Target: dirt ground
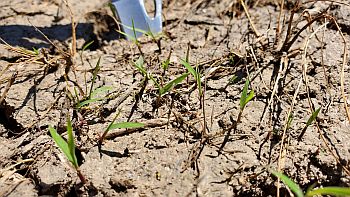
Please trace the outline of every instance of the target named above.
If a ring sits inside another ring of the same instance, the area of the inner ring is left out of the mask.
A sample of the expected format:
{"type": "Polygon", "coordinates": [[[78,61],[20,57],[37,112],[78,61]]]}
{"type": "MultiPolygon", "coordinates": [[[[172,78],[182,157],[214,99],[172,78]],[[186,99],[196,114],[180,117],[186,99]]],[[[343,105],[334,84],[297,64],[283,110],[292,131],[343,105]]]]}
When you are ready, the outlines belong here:
{"type": "Polygon", "coordinates": [[[268,169],[280,170],[297,182],[305,192],[309,186],[350,186],[350,118],[344,107],[350,103],[349,43],[350,25],[350,1],[299,1],[299,8],[294,1],[286,0],[281,11],[280,0],[245,1],[246,11],[239,0],[163,0],[163,34],[153,39],[144,35],[137,43],[120,38],[107,1],[68,0],[76,23],[77,54],[69,56],[73,43],[70,12],[62,0],[2,0],[0,6],[0,70],[0,196],[246,196],[288,196],[292,194],[287,188],[269,173],[268,169]],[[88,181],[82,184],[73,167],[51,138],[48,126],[54,126],[64,139],[67,113],[72,119],[76,145],[76,152],[81,171],[88,181]],[[156,85],[150,80],[146,80],[133,64],[140,56],[144,57],[145,67],[162,86],[187,71],[180,61],[187,56],[191,65],[197,67],[202,78],[202,97],[193,76],[189,75],[184,81],[160,97],[156,85]],[[144,122],[144,128],[111,130],[102,145],[98,146],[98,138],[118,114],[115,122],[144,122]],[[107,92],[100,92],[100,96],[109,98],[91,103],[81,108],[77,108],[77,100],[84,101],[92,83],[94,88],[107,86],[112,88],[107,92]],[[241,92],[247,79],[251,82],[248,90],[254,90],[255,96],[246,106],[239,121],[241,92]],[[318,107],[321,111],[309,127],[306,122],[318,107]],[[91,77],[99,58],[101,67],[94,83],[91,77]],[[164,72],[162,66],[169,59],[169,68],[164,72]],[[86,50],[81,49],[93,40],[86,50]]]}

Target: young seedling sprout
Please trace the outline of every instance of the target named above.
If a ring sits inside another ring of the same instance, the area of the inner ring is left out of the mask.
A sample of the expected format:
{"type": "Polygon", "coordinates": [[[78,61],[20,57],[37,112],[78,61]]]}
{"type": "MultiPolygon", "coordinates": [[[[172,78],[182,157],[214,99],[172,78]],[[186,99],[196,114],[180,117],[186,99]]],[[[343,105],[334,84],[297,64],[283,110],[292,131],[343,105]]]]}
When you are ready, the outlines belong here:
{"type": "Polygon", "coordinates": [[[296,196],[297,197],[308,197],[325,195],[342,196],[349,196],[350,194],[350,188],[342,187],[325,187],[314,189],[314,185],[308,188],[305,194],[304,193],[298,184],[297,184],[287,176],[282,173],[271,170],[269,170],[271,174],[272,174],[280,179],[296,196]]]}
{"type": "Polygon", "coordinates": [[[99,140],[101,146],[109,131],[110,131],[114,129],[123,129],[140,128],[144,126],[144,124],[143,123],[131,122],[125,122],[115,123],[116,118],[119,116],[120,112],[118,112],[113,119],[113,120],[108,126],[103,133],[99,140]]]}
{"type": "Polygon", "coordinates": [[[231,130],[236,130],[237,126],[241,121],[242,115],[244,110],[246,106],[254,97],[254,90],[252,90],[248,92],[249,82],[249,80],[247,79],[243,88],[240,100],[240,110],[237,119],[233,125],[229,128],[222,144],[219,149],[219,155],[228,141],[230,136],[231,130]]]}
{"type": "Polygon", "coordinates": [[[199,98],[201,98],[202,94],[201,80],[201,76],[199,72],[198,71],[198,67],[196,67],[196,69],[192,67],[188,61],[188,57],[186,57],[186,60],[181,60],[181,62],[192,76],[195,78],[197,87],[199,92],[199,98]]]}
{"type": "Polygon", "coordinates": [[[314,121],[315,121],[321,109],[321,107],[319,108],[315,111],[312,114],[309,118],[305,126],[300,134],[298,138],[298,141],[301,141],[307,129],[312,123],[314,121]]]}
{"type": "Polygon", "coordinates": [[[134,61],[134,65],[138,70],[144,77],[144,80],[151,80],[156,86],[158,90],[158,94],[159,98],[166,94],[168,92],[174,87],[183,81],[189,74],[190,73],[185,73],[172,80],[165,85],[164,86],[160,85],[160,84],[151,73],[148,72],[143,65],[144,65],[144,62],[142,56],[140,56],[140,57],[135,63],[134,61]]]}
{"type": "Polygon", "coordinates": [[[53,139],[57,145],[65,155],[70,162],[73,166],[76,171],[79,178],[84,185],[87,182],[80,170],[75,152],[75,146],[73,130],[72,124],[69,115],[67,117],[67,134],[68,138],[66,142],[57,132],[52,126],[49,126],[49,131],[53,139]]]}

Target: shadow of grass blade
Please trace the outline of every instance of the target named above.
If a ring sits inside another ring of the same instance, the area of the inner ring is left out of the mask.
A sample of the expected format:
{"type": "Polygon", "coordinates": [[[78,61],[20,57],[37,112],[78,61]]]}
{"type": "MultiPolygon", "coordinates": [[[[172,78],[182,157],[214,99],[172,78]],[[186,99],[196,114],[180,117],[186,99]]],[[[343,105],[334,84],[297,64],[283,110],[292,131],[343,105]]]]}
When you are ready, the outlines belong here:
{"type": "Polygon", "coordinates": [[[340,187],[323,187],[325,188],[320,188],[312,190],[307,192],[305,196],[314,196],[325,195],[342,196],[350,196],[350,188],[340,187]]]}
{"type": "Polygon", "coordinates": [[[298,185],[287,176],[282,173],[277,172],[272,170],[269,170],[273,175],[281,179],[284,184],[298,197],[302,197],[304,196],[303,192],[299,186],[300,185],[298,185]]]}
{"type": "Polygon", "coordinates": [[[51,126],[49,126],[49,131],[53,139],[57,145],[66,156],[71,163],[75,162],[70,152],[70,150],[67,142],[57,133],[56,129],[55,129],[51,126]]]}
{"type": "Polygon", "coordinates": [[[178,84],[182,82],[189,74],[190,73],[186,73],[182,75],[171,81],[162,88],[160,90],[160,94],[161,96],[167,93],[168,92],[174,87],[178,84]]]}

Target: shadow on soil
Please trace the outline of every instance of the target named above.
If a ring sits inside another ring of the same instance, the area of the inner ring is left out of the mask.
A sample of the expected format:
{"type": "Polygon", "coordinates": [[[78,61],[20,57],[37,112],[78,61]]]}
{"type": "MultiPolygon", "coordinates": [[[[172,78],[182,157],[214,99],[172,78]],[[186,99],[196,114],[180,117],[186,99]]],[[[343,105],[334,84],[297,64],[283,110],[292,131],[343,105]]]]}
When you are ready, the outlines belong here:
{"type": "MultiPolygon", "coordinates": [[[[39,30],[52,41],[57,41],[64,42],[72,39],[71,28],[71,24],[62,25],[58,24],[48,27],[37,27],[37,30],[34,26],[26,25],[4,25],[0,26],[0,37],[5,41],[12,46],[18,46],[26,48],[30,50],[34,48],[38,49],[41,48],[49,48],[51,45],[47,40],[38,30],[39,30]]],[[[102,41],[109,41],[119,39],[122,37],[114,30],[100,32],[95,26],[94,23],[78,23],[76,29],[76,35],[77,39],[83,39],[87,43],[94,41],[89,47],[90,50],[95,50],[99,48],[102,41]]]]}

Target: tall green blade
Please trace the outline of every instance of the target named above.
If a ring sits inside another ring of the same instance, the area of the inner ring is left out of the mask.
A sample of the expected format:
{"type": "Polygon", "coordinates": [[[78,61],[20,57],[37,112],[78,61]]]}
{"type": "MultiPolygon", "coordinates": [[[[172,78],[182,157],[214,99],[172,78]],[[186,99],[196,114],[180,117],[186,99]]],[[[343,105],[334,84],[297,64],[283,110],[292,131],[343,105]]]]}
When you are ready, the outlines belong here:
{"type": "Polygon", "coordinates": [[[100,70],[101,57],[100,56],[96,64],[96,65],[92,74],[93,74],[91,84],[89,95],[88,99],[92,98],[91,97],[91,94],[93,90],[93,86],[96,80],[97,76],[97,75],[100,70]]]}
{"type": "Polygon", "coordinates": [[[131,122],[122,122],[120,123],[116,123],[112,124],[108,127],[108,131],[111,130],[116,129],[131,128],[139,128],[144,126],[145,125],[141,123],[131,122]]]}
{"type": "Polygon", "coordinates": [[[147,72],[144,68],[143,66],[144,62],[144,60],[142,56],[140,56],[138,60],[135,62],[134,61],[134,65],[139,71],[140,72],[146,77],[147,77],[147,72]]]}
{"type": "Polygon", "coordinates": [[[306,124],[306,127],[310,126],[312,122],[316,119],[321,109],[321,107],[319,108],[315,111],[314,111],[308,120],[306,124]]]}
{"type": "Polygon", "coordinates": [[[193,67],[186,61],[185,60],[181,60],[181,64],[183,64],[186,68],[193,76],[197,81],[197,73],[193,67]]]}
{"type": "Polygon", "coordinates": [[[72,160],[73,161],[71,161],[75,168],[78,168],[78,164],[77,159],[75,153],[75,145],[73,131],[72,125],[69,115],[67,117],[67,132],[68,138],[67,142],[69,150],[72,160]]]}
{"type": "Polygon", "coordinates": [[[312,190],[307,192],[305,196],[314,196],[325,195],[342,196],[350,196],[350,188],[340,187],[323,187],[325,188],[320,188],[312,190]]]}
{"type": "Polygon", "coordinates": [[[97,88],[94,90],[93,91],[91,94],[91,98],[95,98],[98,94],[107,92],[113,90],[113,87],[109,86],[102,86],[98,88],[97,88]]]}
{"type": "Polygon", "coordinates": [[[300,187],[293,181],[287,176],[282,173],[271,170],[269,171],[275,176],[281,179],[284,184],[292,191],[293,191],[294,194],[298,197],[303,197],[304,195],[300,187]]]}
{"type": "Polygon", "coordinates": [[[53,139],[57,145],[62,151],[66,156],[71,163],[73,163],[73,158],[70,153],[69,147],[67,143],[57,132],[52,126],[49,126],[49,130],[51,135],[53,139]]]}
{"type": "Polygon", "coordinates": [[[243,110],[247,103],[253,98],[254,98],[254,92],[255,91],[251,90],[248,95],[248,91],[249,83],[249,79],[247,79],[245,83],[244,88],[243,88],[240,100],[240,109],[243,110]]]}
{"type": "Polygon", "coordinates": [[[160,94],[161,96],[165,94],[169,91],[175,86],[183,81],[189,74],[190,73],[186,73],[182,75],[171,81],[162,88],[160,90],[160,94]]]}

